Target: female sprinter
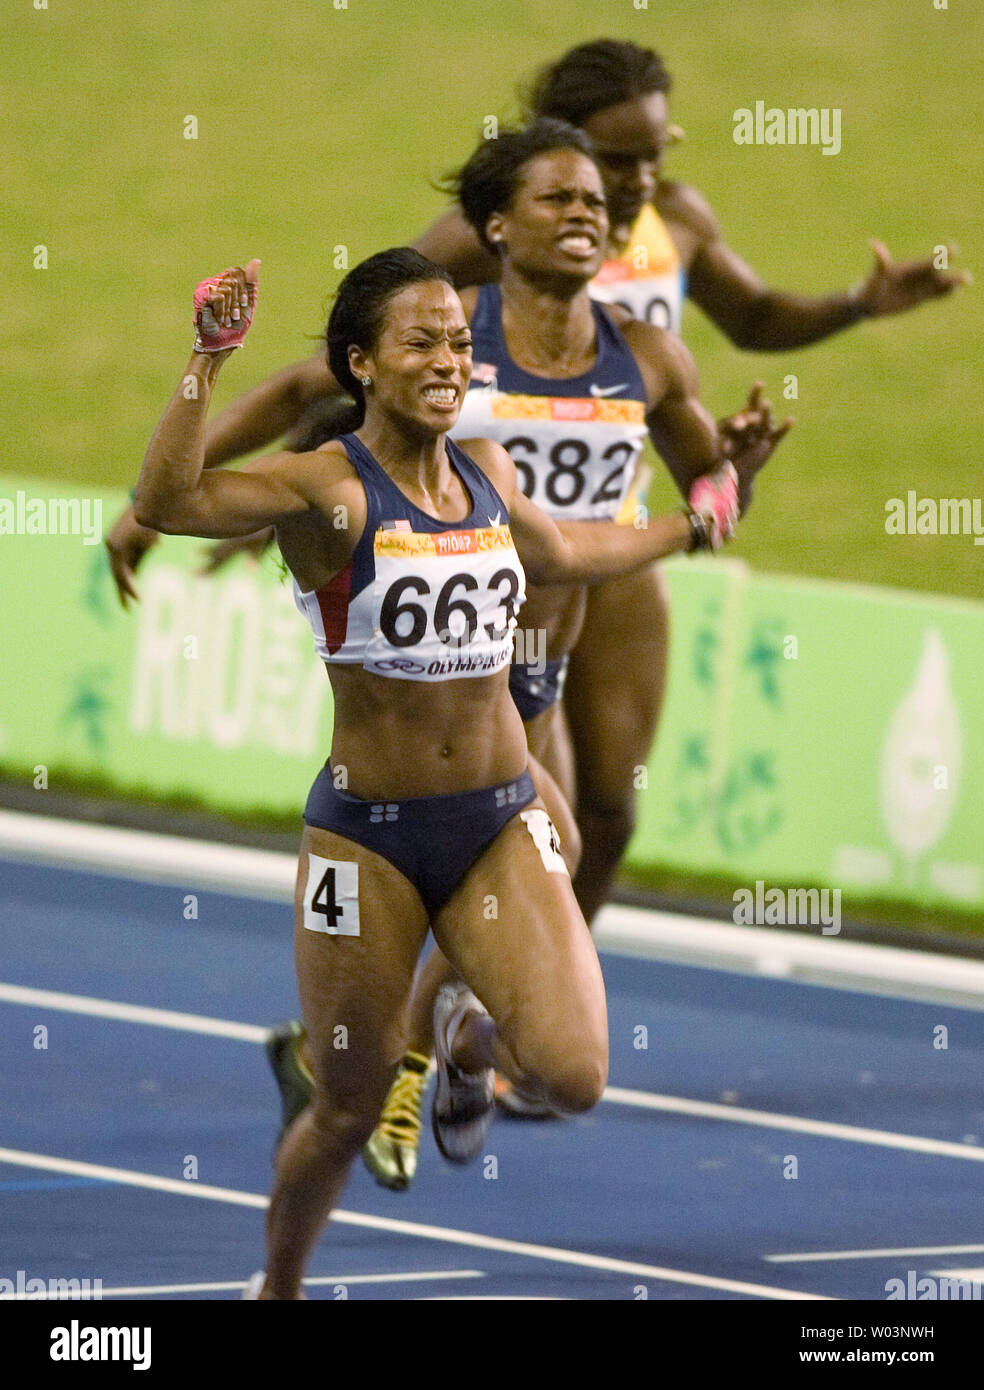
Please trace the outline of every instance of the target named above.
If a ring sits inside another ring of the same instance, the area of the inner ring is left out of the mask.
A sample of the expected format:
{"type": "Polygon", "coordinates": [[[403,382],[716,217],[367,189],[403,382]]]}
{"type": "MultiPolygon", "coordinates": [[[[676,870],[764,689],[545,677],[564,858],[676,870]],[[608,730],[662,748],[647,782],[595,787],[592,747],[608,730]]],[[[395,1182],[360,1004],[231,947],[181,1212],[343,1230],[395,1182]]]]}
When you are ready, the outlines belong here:
{"type": "Polygon", "coordinates": [[[259,1298],[297,1300],[307,1259],[377,1118],[399,1052],[402,1010],[427,929],[491,1014],[464,988],[443,991],[434,1014],[439,1078],[434,1127],[447,1154],[460,1161],[477,1152],[490,1114],[493,1066],[572,1112],[589,1108],[601,1095],[607,1071],[607,1028],[601,971],[545,809],[531,777],[522,722],[509,693],[507,673],[525,568],[537,583],[568,583],[615,574],[730,533],[737,512],[734,471],[708,492],[711,514],[659,517],[640,529],[592,523],[555,523],[522,495],[510,455],[492,441],[467,441],[467,451],[448,441],[472,371],[468,322],[446,273],[408,249],[375,255],[345,277],[328,324],[330,368],[365,412],[358,430],[309,454],[269,454],[237,473],[203,472],[205,420],[212,388],[229,349],[241,344],[255,306],[257,261],[198,286],[196,347],[149,446],[135,494],[136,520],[159,531],[222,538],[273,526],[333,682],[335,722],[331,754],[307,801],[295,900],[298,980],[315,1080],[313,1099],[280,1146],[268,1220],[268,1260],[259,1298]],[[344,767],[348,792],[338,791],[333,773],[344,767]],[[486,910],[497,904],[493,931],[486,910]]]}
{"type": "MultiPolygon", "coordinates": [[[[516,462],[524,492],[556,519],[611,520],[617,515],[633,477],[647,428],[684,491],[719,458],[718,431],[696,401],[696,376],[683,344],[663,330],[631,318],[626,309],[607,310],[589,296],[589,286],[606,248],[608,231],[600,175],[583,134],[561,122],[542,120],[520,132],[501,131],[497,139],[481,143],[458,178],[459,200],[478,237],[501,258],[501,282],[461,292],[472,328],[475,372],[453,435],[480,435],[500,441],[516,462]]],[[[530,750],[551,772],[569,798],[575,792],[569,740],[559,701],[569,654],[579,641],[587,594],[585,584],[532,586],[519,619],[523,647],[510,671],[510,689],[525,723],[530,750]]],[[[364,1157],[379,1182],[397,1189],[407,1186],[415,1171],[421,1094],[425,1083],[435,994],[449,976],[439,951],[433,952],[416,983],[409,1013],[407,1053],[364,1157]]],[[[767,459],[789,426],[773,427],[766,408],[735,459],[740,474],[749,477],[767,459]]],[[[514,1113],[551,1113],[541,1100],[517,1088],[500,1092],[499,1102],[514,1113]]],[[[641,658],[634,653],[625,664],[634,668],[641,658]]]]}
{"type": "MultiPolygon", "coordinates": [[[[682,132],[670,124],[667,102],[672,80],[657,53],[629,42],[600,40],[575,47],[537,76],[528,102],[530,116],[562,118],[589,134],[603,176],[611,226],[607,256],[592,284],[592,296],[623,305],[638,319],[680,332],[684,293],[739,347],[757,351],[792,349],[815,343],[865,318],[895,314],[952,291],[969,277],[935,268],[933,261],[894,263],[884,245],[875,243],[875,267],[867,280],[850,291],[813,298],[771,289],[726,243],[713,212],[697,190],[663,176],[663,155],[682,132]]],[[[658,566],[591,587],[581,639],[572,653],[563,703],[573,739],[577,784],[577,819],[584,846],[574,888],[589,923],[606,899],[635,823],[635,769],[647,763],[664,691],[668,641],[667,594],[658,566]]],[[[459,286],[498,278],[502,263],[459,206],[437,221],[416,243],[422,253],[448,267],[459,286]]]]}
{"type": "MultiPolygon", "coordinates": [[[[520,132],[501,131],[497,140],[482,142],[460,176],[460,201],[481,238],[502,251],[501,285],[463,291],[462,299],[472,330],[476,370],[452,435],[494,438],[510,452],[523,478],[523,491],[557,520],[612,521],[623,501],[648,427],[685,493],[696,477],[718,466],[721,456],[717,429],[696,400],[696,375],[683,345],[661,329],[632,320],[624,309],[612,312],[593,301],[587,289],[607,246],[607,223],[600,177],[583,134],[563,123],[545,120],[520,132]]],[[[530,589],[519,619],[522,650],[510,670],[510,689],[525,724],[530,750],[548,768],[568,796],[573,793],[569,744],[558,701],[569,652],[578,640],[586,596],[585,584],[552,585],[530,589]]],[[[431,1020],[436,992],[451,974],[439,951],[433,953],[416,985],[410,1014],[407,1052],[365,1157],[372,1171],[385,1186],[405,1187],[414,1175],[420,1106],[431,1046],[431,1020]]],[[[274,1065],[291,1115],[304,1097],[296,1056],[297,1037],[289,1025],[271,1041],[274,1065]]],[[[774,449],[789,425],[774,428],[765,409],[734,456],[739,473],[748,479],[774,449]]],[[[540,1109],[540,1101],[519,1091],[499,1098],[513,1109],[540,1109]]]]}
{"type": "MultiPolygon", "coordinates": [[[[610,311],[593,302],[587,288],[605,253],[608,232],[601,178],[583,133],[560,122],[545,120],[521,132],[502,131],[495,141],[482,142],[460,177],[460,200],[487,244],[502,248],[502,284],[464,293],[465,312],[472,321],[478,369],[453,434],[496,438],[510,451],[523,476],[523,490],[557,519],[612,521],[623,502],[648,428],[684,492],[722,462],[717,427],[697,402],[694,366],[681,343],[661,329],[632,320],[625,310],[610,311]]],[[[587,594],[583,583],[533,589],[520,617],[521,657],[510,669],[510,687],[525,724],[531,752],[548,768],[568,796],[573,795],[572,760],[558,701],[568,654],[578,639],[587,594]]],[[[434,996],[450,972],[439,951],[428,962],[414,996],[406,1055],[365,1158],[378,1180],[392,1187],[406,1187],[414,1172],[419,1134],[419,1105],[427,1073],[434,996]]],[[[303,1107],[307,1091],[296,1026],[286,1025],[271,1036],[270,1053],[284,1099],[285,1122],[303,1107]]],[[[773,428],[766,408],[743,433],[734,460],[747,485],[789,426],[773,428]]],[[[502,1103],[524,1109],[540,1106],[522,1090],[502,1103]]]]}

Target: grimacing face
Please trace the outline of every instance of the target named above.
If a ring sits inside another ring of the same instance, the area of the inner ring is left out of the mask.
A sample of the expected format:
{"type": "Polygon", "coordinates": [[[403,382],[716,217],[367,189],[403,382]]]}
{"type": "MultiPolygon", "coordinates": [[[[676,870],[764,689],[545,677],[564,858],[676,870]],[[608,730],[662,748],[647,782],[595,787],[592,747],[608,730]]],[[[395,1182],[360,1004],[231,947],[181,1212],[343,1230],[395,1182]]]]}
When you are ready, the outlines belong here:
{"type": "Polygon", "coordinates": [[[516,267],[536,274],[558,276],[586,282],[598,271],[607,249],[608,223],[601,175],[594,161],[575,149],[558,149],[532,157],[521,168],[509,208],[490,217],[485,234],[504,245],[510,262],[516,267]]]}
{"type": "Polygon", "coordinates": [[[368,352],[351,345],[348,360],[355,375],[369,375],[373,384],[367,391],[367,400],[408,426],[415,426],[427,432],[450,430],[457,419],[472,371],[472,343],[470,329],[457,293],[445,281],[418,281],[397,292],[387,301],[377,341],[368,352]]]}
{"type": "Polygon", "coordinates": [[[653,198],[659,181],[664,153],[675,137],[669,123],[666,95],[659,92],[654,92],[596,111],[581,124],[592,141],[603,176],[612,227],[617,229],[633,223],[643,206],[653,198]]]}

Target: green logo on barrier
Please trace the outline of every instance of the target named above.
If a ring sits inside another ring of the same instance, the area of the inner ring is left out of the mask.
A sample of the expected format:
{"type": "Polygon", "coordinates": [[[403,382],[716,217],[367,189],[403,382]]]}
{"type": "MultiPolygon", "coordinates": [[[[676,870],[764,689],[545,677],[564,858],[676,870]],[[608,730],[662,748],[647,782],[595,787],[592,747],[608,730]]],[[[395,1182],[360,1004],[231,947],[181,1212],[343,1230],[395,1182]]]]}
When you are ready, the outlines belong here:
{"type": "Polygon", "coordinates": [[[782,619],[761,620],[753,630],[746,654],[744,666],[756,673],[762,698],[770,703],[778,705],[780,701],[778,674],[783,657],[783,638],[789,627],[782,619]]]}
{"type": "MultiPolygon", "coordinates": [[[[729,855],[754,848],[780,828],[785,816],[779,802],[783,790],[777,769],[778,749],[759,746],[733,752],[718,779],[714,779],[714,737],[708,732],[688,728],[681,736],[673,785],[676,793],[670,804],[672,818],[664,833],[674,841],[688,835],[706,820],[719,846],[729,855]]],[[[771,616],[760,618],[752,629],[741,665],[738,686],[753,684],[746,698],[739,692],[738,703],[744,719],[754,725],[755,706],[767,708],[770,728],[781,703],[780,676],[786,620],[771,616]]],[[[693,630],[690,656],[693,680],[711,694],[719,688],[717,662],[723,643],[715,624],[720,622],[722,605],[718,602],[704,603],[701,621],[693,630]]],[[[690,714],[702,714],[712,726],[720,716],[720,699],[690,714]]]]}
{"type": "Polygon", "coordinates": [[[92,554],[87,567],[81,601],[84,608],[88,609],[100,624],[105,626],[110,619],[112,608],[110,601],[110,590],[111,586],[110,573],[104,553],[97,551],[92,554]]]}
{"type": "Polygon", "coordinates": [[[695,630],[692,657],[693,675],[698,684],[712,688],[716,683],[716,674],[714,664],[720,644],[715,625],[720,612],[720,603],[705,604],[705,624],[695,630]]]}
{"type": "Polygon", "coordinates": [[[109,667],[104,666],[82,670],[77,679],[74,692],[61,721],[63,726],[80,723],[86,742],[93,751],[102,752],[106,744],[105,722],[111,711],[111,701],[104,692],[110,677],[109,667]]]}
{"type": "Polygon", "coordinates": [[[777,801],[781,788],[775,768],[776,754],[774,750],[747,750],[731,763],[722,789],[717,801],[714,828],[719,842],[725,850],[732,853],[754,848],[779,828],[783,820],[783,813],[777,801]]]}

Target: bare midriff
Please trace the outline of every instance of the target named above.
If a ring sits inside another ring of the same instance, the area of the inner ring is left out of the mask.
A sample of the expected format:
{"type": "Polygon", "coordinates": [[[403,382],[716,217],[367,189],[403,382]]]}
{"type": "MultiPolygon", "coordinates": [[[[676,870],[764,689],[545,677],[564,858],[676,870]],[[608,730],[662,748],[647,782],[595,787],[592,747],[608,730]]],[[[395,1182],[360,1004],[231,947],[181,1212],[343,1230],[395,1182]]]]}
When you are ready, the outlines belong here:
{"type": "Polygon", "coordinates": [[[451,795],[507,782],[519,776],[527,765],[527,745],[523,725],[508,688],[508,667],[491,676],[420,682],[382,677],[355,665],[327,665],[335,702],[335,727],[330,760],[333,770],[345,768],[345,789],[350,795],[367,800],[451,795]]]}

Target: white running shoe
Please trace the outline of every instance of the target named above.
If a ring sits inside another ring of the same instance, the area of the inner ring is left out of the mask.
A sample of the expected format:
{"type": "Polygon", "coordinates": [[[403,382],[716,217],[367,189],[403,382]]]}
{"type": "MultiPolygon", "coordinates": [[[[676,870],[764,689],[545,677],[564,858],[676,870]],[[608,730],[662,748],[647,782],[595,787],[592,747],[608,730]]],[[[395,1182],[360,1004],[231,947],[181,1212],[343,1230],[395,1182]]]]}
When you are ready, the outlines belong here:
{"type": "Polygon", "coordinates": [[[434,1010],[434,1036],[437,1071],[437,1083],[432,1109],[432,1127],[439,1150],[450,1162],[463,1164],[474,1158],[480,1150],[494,1114],[494,1069],[490,1067],[467,1074],[451,1061],[451,1049],[457,1032],[468,1013],[477,1013],[487,1016],[487,1012],[467,986],[460,982],[442,987],[437,997],[434,1010]]]}

